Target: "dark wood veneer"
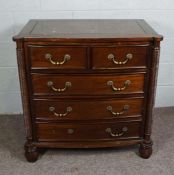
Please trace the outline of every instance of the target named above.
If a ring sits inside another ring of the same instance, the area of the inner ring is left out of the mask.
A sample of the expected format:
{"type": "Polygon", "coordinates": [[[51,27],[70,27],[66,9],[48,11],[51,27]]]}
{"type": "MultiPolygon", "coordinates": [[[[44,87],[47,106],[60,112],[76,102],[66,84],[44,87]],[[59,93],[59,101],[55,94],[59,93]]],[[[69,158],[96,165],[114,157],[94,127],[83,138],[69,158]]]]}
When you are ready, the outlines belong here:
{"type": "Polygon", "coordinates": [[[124,75],[106,75],[102,74],[96,75],[91,74],[80,76],[82,75],[63,75],[57,74],[59,75],[47,74],[32,74],[32,80],[33,94],[35,95],[39,94],[46,95],[80,95],[101,95],[105,94],[109,95],[109,94],[113,95],[120,94],[141,93],[145,92],[144,91],[144,74],[124,75]],[[46,84],[50,81],[54,82],[53,83],[53,87],[57,88],[64,88],[66,82],[71,82],[71,87],[69,87],[63,92],[57,92],[53,90],[46,84]],[[126,87],[124,91],[113,91],[112,87],[107,84],[108,81],[113,81],[113,86],[119,88],[124,87],[124,83],[128,80],[132,81],[131,82],[131,84],[127,87],[126,87]]]}
{"type": "Polygon", "coordinates": [[[149,47],[140,46],[136,46],[132,45],[134,46],[122,46],[112,47],[114,46],[108,47],[98,47],[92,48],[92,63],[93,69],[109,69],[107,68],[114,69],[118,69],[118,68],[122,69],[129,68],[129,69],[138,67],[145,68],[146,68],[147,64],[148,55],[149,51],[149,47]],[[126,55],[129,53],[133,54],[133,58],[123,65],[115,64],[114,63],[111,59],[109,62],[108,57],[108,55],[112,53],[115,57],[115,60],[118,61],[125,61],[126,55]]]}
{"type": "Polygon", "coordinates": [[[82,148],[119,147],[138,144],[140,145],[139,150],[141,157],[146,158],[150,157],[152,151],[151,128],[158,67],[160,46],[160,42],[163,38],[159,35],[143,20],[30,20],[21,32],[13,38],[17,45],[17,56],[22,97],[27,141],[25,145],[25,156],[29,162],[33,162],[37,160],[39,153],[39,148],[82,148]],[[54,88],[60,88],[62,92],[55,92],[51,87],[47,85],[48,81],[52,81],[54,88]],[[124,88],[124,84],[126,80],[130,80],[131,84],[124,88]],[[71,59],[63,62],[66,54],[70,55],[71,59]],[[114,61],[107,58],[109,54],[114,54],[114,61]],[[132,58],[125,62],[127,54],[132,54],[132,58]],[[64,88],[66,82],[71,82],[71,87],[64,88]],[[45,58],[46,54],[51,54],[51,60],[45,58]],[[107,84],[108,81],[113,81],[113,87],[107,84]],[[124,105],[129,105],[129,109],[124,111],[124,105]],[[59,63],[61,62],[60,66],[52,63],[59,63]],[[124,64],[116,64],[118,61],[124,64]],[[117,91],[112,90],[117,87],[117,91]]]}
{"type": "Polygon", "coordinates": [[[76,100],[78,99],[72,100],[66,99],[62,100],[58,99],[59,100],[47,99],[35,99],[33,102],[34,109],[34,113],[33,115],[37,118],[35,119],[46,120],[64,121],[71,120],[86,120],[86,121],[98,119],[98,120],[105,119],[114,119],[116,120],[120,118],[127,118],[140,117],[142,114],[144,102],[143,98],[129,98],[124,99],[108,99],[86,100],[76,100]],[[114,115],[106,108],[110,105],[113,109],[112,112],[120,112],[124,111],[124,106],[126,105],[130,107],[121,115],[114,115]],[[72,111],[65,117],[64,116],[60,117],[54,115],[54,112],[61,113],[65,113],[67,109],[67,107],[71,107],[72,111]],[[51,107],[55,107],[55,111],[49,111],[50,106],[51,107]]]}
{"type": "Polygon", "coordinates": [[[107,123],[101,124],[99,125],[98,123],[86,124],[83,123],[79,124],[73,123],[69,124],[58,124],[42,123],[38,123],[37,126],[37,133],[38,141],[71,141],[90,141],[95,140],[93,141],[102,140],[119,140],[124,139],[139,138],[140,136],[140,131],[141,125],[140,127],[140,122],[117,122],[115,123],[107,123]],[[127,131],[122,135],[115,138],[110,135],[110,133],[106,132],[106,129],[109,128],[111,129],[113,134],[122,133],[122,129],[126,126],[128,131],[127,131]],[[74,133],[69,133],[70,131],[74,133]]]}
{"type": "Polygon", "coordinates": [[[31,67],[34,68],[39,68],[46,67],[54,69],[85,69],[87,66],[87,48],[83,47],[76,47],[68,46],[60,47],[62,46],[57,47],[53,46],[47,47],[49,46],[42,46],[38,47],[34,46],[29,46],[29,51],[31,62],[31,67]],[[59,67],[56,65],[51,64],[50,61],[45,58],[46,53],[47,54],[51,54],[52,56],[52,60],[55,62],[59,61],[59,62],[63,61],[65,55],[67,54],[71,56],[70,60],[68,61],[67,62],[67,63],[60,66],[59,67]]]}

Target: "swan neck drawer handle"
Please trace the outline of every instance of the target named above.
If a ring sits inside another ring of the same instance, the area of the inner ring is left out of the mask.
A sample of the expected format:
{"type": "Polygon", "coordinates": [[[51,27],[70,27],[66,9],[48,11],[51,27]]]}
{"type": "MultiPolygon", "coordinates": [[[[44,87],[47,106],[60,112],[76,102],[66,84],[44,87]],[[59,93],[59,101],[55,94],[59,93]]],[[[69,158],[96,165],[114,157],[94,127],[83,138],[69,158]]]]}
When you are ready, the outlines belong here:
{"type": "Polygon", "coordinates": [[[115,58],[114,53],[113,55],[112,53],[108,55],[108,58],[111,62],[112,60],[114,64],[119,65],[123,65],[127,63],[127,62],[133,58],[133,54],[129,53],[126,55],[126,59],[123,61],[119,61],[115,60],[115,58]]]}
{"type": "Polygon", "coordinates": [[[63,61],[59,62],[60,61],[53,61],[52,56],[50,53],[46,53],[48,54],[45,54],[45,59],[49,60],[50,63],[54,65],[62,65],[66,62],[71,59],[71,56],[69,54],[65,54],[63,58],[63,61]]]}
{"type": "Polygon", "coordinates": [[[120,112],[114,112],[113,113],[112,106],[107,106],[107,110],[111,112],[112,115],[117,116],[122,115],[129,110],[130,106],[129,108],[129,105],[124,105],[123,108],[124,109],[120,112]]]}
{"type": "Polygon", "coordinates": [[[112,90],[115,91],[122,91],[126,89],[131,83],[131,81],[130,80],[126,80],[124,83],[123,87],[115,87],[113,81],[108,81],[107,84],[109,86],[111,86],[112,90]]]}
{"type": "Polygon", "coordinates": [[[124,135],[128,130],[128,128],[127,127],[123,127],[121,131],[122,132],[113,132],[111,128],[106,128],[106,130],[105,131],[111,135],[109,136],[115,137],[119,137],[124,135]]]}
{"type": "Polygon", "coordinates": [[[64,113],[58,113],[55,111],[55,107],[51,107],[53,106],[49,107],[49,111],[53,113],[56,117],[64,117],[68,115],[72,110],[72,106],[71,108],[70,106],[66,108],[66,112],[64,113]]]}
{"type": "Polygon", "coordinates": [[[54,87],[54,83],[52,81],[48,81],[47,84],[48,88],[49,86],[53,91],[58,92],[64,92],[67,88],[72,86],[71,82],[65,82],[65,87],[63,88],[56,88],[54,87]]]}

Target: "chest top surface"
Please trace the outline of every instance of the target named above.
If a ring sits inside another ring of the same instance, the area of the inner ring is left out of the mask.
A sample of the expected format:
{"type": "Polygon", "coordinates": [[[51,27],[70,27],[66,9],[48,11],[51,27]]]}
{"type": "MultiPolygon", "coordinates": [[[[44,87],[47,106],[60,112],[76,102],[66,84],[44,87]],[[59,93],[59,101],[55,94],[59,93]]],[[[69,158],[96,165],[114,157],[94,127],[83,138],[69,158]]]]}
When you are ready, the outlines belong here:
{"type": "Polygon", "coordinates": [[[133,38],[137,40],[141,40],[144,39],[149,40],[153,38],[156,38],[160,40],[162,39],[162,36],[157,34],[144,20],[140,19],[130,19],[132,20],[126,19],[115,19],[111,20],[109,19],[103,20],[105,19],[85,20],[86,19],[80,20],[53,20],[49,19],[51,20],[30,20],[19,34],[12,39],[17,40],[22,39],[26,40],[39,39],[37,40],[44,39],[66,39],[129,39],[133,38]]]}

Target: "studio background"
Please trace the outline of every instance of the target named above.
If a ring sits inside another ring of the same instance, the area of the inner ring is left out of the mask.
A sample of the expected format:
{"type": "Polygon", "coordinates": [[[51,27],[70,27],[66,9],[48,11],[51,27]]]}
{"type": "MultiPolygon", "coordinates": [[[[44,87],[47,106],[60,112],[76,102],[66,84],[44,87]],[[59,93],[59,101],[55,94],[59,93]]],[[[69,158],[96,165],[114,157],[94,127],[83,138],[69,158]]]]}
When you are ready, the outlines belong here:
{"type": "Polygon", "coordinates": [[[16,57],[15,44],[12,40],[12,37],[17,34],[28,21],[30,19],[95,19],[93,18],[102,19],[133,19],[139,18],[144,19],[160,34],[164,35],[164,41],[162,41],[158,80],[157,93],[155,107],[161,107],[174,106],[174,0],[143,0],[145,1],[137,0],[20,0],[0,0],[0,23],[1,21],[0,30],[0,114],[15,114],[22,113],[22,109],[19,83],[16,57]]]}

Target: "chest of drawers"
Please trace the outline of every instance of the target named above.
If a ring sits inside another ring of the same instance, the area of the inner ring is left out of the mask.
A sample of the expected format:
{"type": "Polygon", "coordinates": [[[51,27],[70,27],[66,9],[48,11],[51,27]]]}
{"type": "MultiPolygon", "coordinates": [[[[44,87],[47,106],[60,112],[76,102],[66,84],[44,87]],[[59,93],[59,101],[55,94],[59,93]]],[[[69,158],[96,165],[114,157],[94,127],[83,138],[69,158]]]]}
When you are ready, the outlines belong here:
{"type": "Polygon", "coordinates": [[[17,56],[22,97],[24,117],[27,141],[25,145],[25,154],[28,161],[33,162],[37,160],[40,148],[89,148],[112,147],[119,147],[131,145],[139,145],[140,156],[147,159],[152,153],[151,127],[158,65],[161,36],[156,33],[144,20],[31,20],[18,35],[13,38],[17,44],[17,56]]]}

